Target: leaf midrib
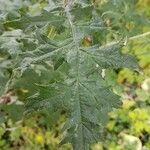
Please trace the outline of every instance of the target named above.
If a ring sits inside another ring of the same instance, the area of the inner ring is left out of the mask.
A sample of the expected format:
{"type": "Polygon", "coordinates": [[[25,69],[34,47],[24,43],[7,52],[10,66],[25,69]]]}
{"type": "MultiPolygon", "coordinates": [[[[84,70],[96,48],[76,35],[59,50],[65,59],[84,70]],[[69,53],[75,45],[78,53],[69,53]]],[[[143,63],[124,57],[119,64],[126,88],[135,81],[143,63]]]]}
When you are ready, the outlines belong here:
{"type": "Polygon", "coordinates": [[[80,83],[80,73],[79,69],[80,61],[79,56],[80,48],[79,43],[75,40],[77,39],[76,34],[76,28],[73,23],[72,18],[72,16],[69,10],[70,9],[65,9],[66,15],[70,25],[73,39],[74,44],[77,52],[76,57],[77,71],[76,78],[77,94],[77,98],[78,102],[77,100],[78,111],[80,115],[79,128],[79,133],[81,133],[82,137],[80,137],[81,141],[80,142],[80,149],[84,150],[82,149],[84,149],[84,144],[85,144],[83,136],[83,130],[82,121],[83,123],[82,116],[81,106],[80,99],[80,94],[79,96],[80,89],[79,91],[80,83]],[[80,124],[81,122],[81,126],[80,124]]]}

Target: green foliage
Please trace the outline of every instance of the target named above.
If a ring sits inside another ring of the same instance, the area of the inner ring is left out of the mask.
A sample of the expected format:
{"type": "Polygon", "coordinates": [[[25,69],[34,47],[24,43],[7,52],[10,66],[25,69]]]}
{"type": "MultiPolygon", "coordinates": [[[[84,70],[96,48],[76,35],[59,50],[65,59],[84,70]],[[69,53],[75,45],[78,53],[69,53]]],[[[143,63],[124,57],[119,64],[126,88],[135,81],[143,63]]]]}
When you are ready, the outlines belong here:
{"type": "MultiPolygon", "coordinates": [[[[22,7],[16,8],[8,4],[8,10],[4,11],[0,18],[2,21],[1,25],[0,48],[0,66],[1,70],[0,79],[1,84],[0,89],[1,95],[5,96],[10,91],[15,92],[25,105],[25,114],[32,113],[36,111],[47,110],[52,115],[48,119],[52,121],[59,117],[63,111],[68,118],[63,128],[64,134],[64,138],[60,144],[71,143],[74,149],[80,150],[89,149],[89,145],[98,142],[101,138],[101,133],[108,119],[108,114],[113,108],[117,108],[121,104],[120,97],[112,92],[111,87],[113,83],[108,83],[102,74],[104,69],[110,70],[125,67],[137,70],[139,69],[137,62],[132,56],[121,52],[122,47],[126,41],[120,39],[121,36],[127,35],[128,30],[132,30],[128,36],[135,35],[139,30],[136,24],[147,25],[148,20],[144,20],[139,13],[132,13],[131,10],[134,7],[135,1],[128,2],[120,1],[115,1],[112,5],[112,1],[104,2],[101,9],[95,4],[86,0],[68,1],[54,1],[50,0],[48,5],[42,12],[35,13],[29,8],[30,12],[26,13],[29,4],[22,3],[22,7]],[[132,27],[132,21],[129,22],[128,14],[135,18],[142,18],[142,22],[137,19],[132,27]],[[114,16],[106,10],[111,7],[115,14],[114,16]],[[87,39],[90,38],[89,43],[85,46],[83,40],[87,39]],[[116,39],[119,42],[112,42],[106,45],[106,42],[116,39]],[[118,24],[124,17],[126,19],[122,25],[118,24]],[[55,30],[56,35],[52,35],[51,29],[55,30]],[[124,33],[120,36],[117,32],[124,33]],[[120,13],[124,14],[120,19],[120,13]],[[124,24],[127,28],[121,28],[124,24]],[[111,33],[113,29],[115,36],[111,33]],[[123,6],[122,10],[115,8],[120,8],[123,6]]],[[[6,105],[6,111],[14,121],[19,118],[10,108],[17,107],[18,110],[22,104],[18,106],[17,101],[14,105],[6,105]]],[[[18,111],[24,111],[23,107],[22,109],[18,111]]],[[[46,3],[42,4],[43,8],[46,3]]],[[[4,116],[1,120],[3,121],[4,116]]]]}

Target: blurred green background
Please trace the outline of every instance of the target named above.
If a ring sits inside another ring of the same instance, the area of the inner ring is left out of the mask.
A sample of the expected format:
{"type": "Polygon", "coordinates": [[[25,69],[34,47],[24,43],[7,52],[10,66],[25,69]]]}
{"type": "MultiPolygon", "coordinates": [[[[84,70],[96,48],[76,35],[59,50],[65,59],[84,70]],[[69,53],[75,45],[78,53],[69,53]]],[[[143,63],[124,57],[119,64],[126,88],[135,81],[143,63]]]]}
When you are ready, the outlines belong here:
{"type": "MultiPolygon", "coordinates": [[[[105,77],[109,85],[113,87],[114,92],[121,95],[123,103],[120,108],[110,113],[109,121],[104,131],[103,141],[98,144],[93,145],[90,149],[97,150],[150,150],[150,34],[147,35],[131,38],[123,49],[123,52],[127,52],[132,54],[136,57],[141,68],[139,72],[126,69],[121,69],[113,71],[108,69],[105,77]]],[[[64,123],[65,117],[64,115],[57,121],[50,122],[51,114],[49,110],[44,110],[27,117],[20,121],[13,121],[17,118],[18,113],[22,112],[15,108],[17,112],[13,112],[8,108],[8,117],[4,120],[0,119],[0,122],[4,122],[0,126],[0,150],[71,150],[70,145],[65,145],[62,147],[57,147],[62,137],[61,133],[61,129],[64,123]],[[13,113],[15,113],[15,119],[12,119],[13,113]]],[[[140,34],[150,32],[150,0],[94,0],[93,2],[99,9],[105,22],[112,32],[109,33],[106,38],[106,42],[117,39],[120,37],[133,37],[140,34]]],[[[43,8],[48,10],[48,6],[52,1],[40,0],[0,0],[0,18],[1,20],[6,13],[8,18],[15,18],[19,13],[15,10],[19,10],[25,14],[36,15],[40,14],[43,8]]],[[[52,26],[47,32],[47,37],[52,38],[58,34],[52,26]]],[[[0,32],[2,33],[4,29],[2,28],[0,22],[0,32]]],[[[94,39],[100,41],[100,39],[96,39],[96,34],[95,32],[94,39]]],[[[106,34],[102,33],[102,37],[106,34]]],[[[88,44],[87,41],[83,44],[88,44]]],[[[25,93],[29,91],[22,91],[25,93]]],[[[1,115],[4,112],[0,112],[1,115]]]]}

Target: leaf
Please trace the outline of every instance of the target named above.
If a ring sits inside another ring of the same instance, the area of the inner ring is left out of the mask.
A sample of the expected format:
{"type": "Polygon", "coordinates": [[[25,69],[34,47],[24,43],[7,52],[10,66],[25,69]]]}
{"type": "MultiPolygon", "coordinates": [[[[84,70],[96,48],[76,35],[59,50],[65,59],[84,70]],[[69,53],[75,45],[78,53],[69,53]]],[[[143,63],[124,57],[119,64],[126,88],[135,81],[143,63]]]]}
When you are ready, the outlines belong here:
{"type": "MultiPolygon", "coordinates": [[[[71,28],[71,36],[73,40],[70,46],[68,42],[65,46],[65,49],[61,49],[57,54],[59,48],[53,51],[57,53],[50,52],[50,58],[54,55],[60,56],[60,61],[62,54],[70,67],[69,72],[63,80],[53,83],[46,87],[38,87],[39,91],[28,99],[27,110],[33,111],[34,110],[39,110],[44,108],[48,108],[54,111],[59,110],[66,110],[70,115],[70,116],[64,127],[64,131],[68,131],[67,132],[64,139],[61,144],[68,143],[72,143],[74,149],[77,150],[85,150],[89,149],[89,144],[91,144],[100,141],[100,133],[102,128],[105,124],[107,120],[107,114],[115,107],[117,108],[121,103],[119,96],[114,94],[111,90],[107,85],[105,81],[101,75],[102,69],[113,68],[119,68],[123,66],[133,68],[137,68],[138,66],[135,59],[133,57],[126,54],[121,54],[120,50],[122,46],[121,43],[117,43],[106,46],[99,47],[95,46],[87,48],[82,47],[80,43],[83,36],[80,36],[82,31],[76,25],[79,18],[72,16],[71,11],[66,11],[68,19],[68,28],[71,28]],[[65,50],[65,54],[63,51],[65,50]]],[[[40,61],[46,59],[41,57],[40,61]]],[[[89,7],[85,8],[89,10],[89,7]]],[[[93,18],[91,14],[91,19],[93,18]]]]}
{"type": "Polygon", "coordinates": [[[21,52],[22,43],[19,43],[17,40],[22,37],[24,36],[22,31],[20,30],[14,30],[12,31],[8,31],[3,33],[0,38],[0,49],[6,53],[5,51],[7,50],[7,52],[11,55],[15,55],[21,52]]]}
{"type": "Polygon", "coordinates": [[[87,55],[91,56],[92,59],[96,62],[97,62],[98,65],[103,68],[116,68],[127,67],[132,69],[136,69],[139,68],[137,62],[134,58],[134,57],[130,55],[124,54],[121,53],[121,43],[117,42],[119,43],[114,43],[113,45],[113,43],[107,46],[108,45],[104,46],[103,46],[99,48],[89,47],[91,48],[82,48],[81,50],[87,55]]]}
{"type": "Polygon", "coordinates": [[[25,16],[20,19],[12,20],[14,21],[9,21],[4,24],[6,26],[4,27],[9,27],[21,29],[25,29],[33,26],[41,26],[46,24],[57,25],[58,25],[64,21],[63,17],[61,16],[56,15],[50,12],[44,11],[43,12],[40,16],[25,16]]]}
{"type": "MultiPolygon", "coordinates": [[[[15,122],[21,120],[23,116],[24,108],[24,106],[22,105],[18,105],[14,104],[8,105],[2,104],[4,105],[0,104],[0,111],[8,115],[5,115],[9,117],[9,119],[13,119],[11,120],[15,122]]],[[[0,115],[0,119],[3,119],[5,118],[1,118],[1,117],[0,115]]]]}
{"type": "MultiPolygon", "coordinates": [[[[52,113],[64,111],[68,114],[68,119],[63,129],[64,131],[64,138],[60,144],[71,143],[74,150],[87,150],[90,148],[90,144],[98,142],[102,137],[102,130],[107,121],[108,112],[120,106],[121,102],[119,96],[113,93],[111,87],[107,84],[102,73],[104,69],[114,69],[124,67],[128,67],[136,70],[138,67],[136,59],[129,55],[121,53],[121,49],[123,45],[122,41],[101,46],[97,43],[92,42],[86,47],[81,43],[88,35],[92,40],[92,35],[97,32],[99,37],[102,30],[108,30],[99,14],[93,6],[89,5],[90,2],[85,0],[81,0],[79,1],[65,1],[64,4],[55,2],[49,12],[45,11],[39,16],[23,16],[19,19],[6,22],[4,25],[8,28],[22,29],[29,37],[28,38],[34,39],[31,43],[27,40],[21,39],[22,43],[25,45],[23,50],[17,58],[17,65],[13,71],[14,75],[13,86],[16,90],[21,88],[30,92],[24,97],[28,96],[26,104],[26,113],[30,113],[34,111],[38,111],[42,109],[50,109],[52,113]],[[53,40],[47,38],[42,32],[47,25],[51,25],[54,26],[58,33],[53,40]],[[35,28],[31,33],[26,33],[27,29],[34,26],[35,28]],[[15,75],[19,72],[19,76],[15,75]]],[[[105,40],[101,39],[103,44],[105,40]]]]}

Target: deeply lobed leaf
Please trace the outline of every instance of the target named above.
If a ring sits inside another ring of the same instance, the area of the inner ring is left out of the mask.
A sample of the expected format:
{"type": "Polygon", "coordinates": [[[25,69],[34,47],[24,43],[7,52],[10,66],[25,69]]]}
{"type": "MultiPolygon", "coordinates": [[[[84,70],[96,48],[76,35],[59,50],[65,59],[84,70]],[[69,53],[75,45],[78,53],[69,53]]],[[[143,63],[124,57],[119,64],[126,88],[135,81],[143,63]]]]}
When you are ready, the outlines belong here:
{"type": "MultiPolygon", "coordinates": [[[[95,8],[90,5],[90,2],[82,0],[78,1],[66,1],[64,5],[58,2],[53,2],[49,12],[45,11],[39,16],[24,16],[15,20],[9,21],[3,24],[7,28],[21,29],[25,31],[31,27],[33,27],[34,34],[28,34],[29,38],[22,37],[20,40],[26,47],[22,49],[18,56],[17,62],[14,68],[14,80],[12,87],[19,89],[21,88],[31,90],[32,95],[29,94],[28,101],[26,104],[26,112],[31,112],[46,108],[50,109],[53,113],[59,110],[65,110],[69,117],[64,127],[65,135],[64,139],[61,144],[70,142],[75,150],[88,150],[90,144],[100,141],[101,131],[107,120],[108,113],[114,108],[116,108],[121,104],[120,97],[112,92],[111,88],[107,85],[105,80],[101,74],[103,69],[111,68],[114,69],[122,67],[127,67],[135,69],[138,68],[136,60],[131,56],[126,54],[122,54],[121,51],[122,43],[120,42],[104,46],[94,45],[94,44],[86,48],[82,44],[82,40],[87,36],[91,35],[95,32],[100,32],[107,29],[95,8]],[[41,32],[45,26],[48,26],[55,26],[59,34],[53,41],[41,32]],[[27,86],[30,81],[30,87],[27,86]],[[18,79],[18,73],[20,78],[18,79]]],[[[17,52],[19,51],[18,42],[15,46],[17,52]]],[[[5,45],[3,49],[7,48],[5,45]]]]}

